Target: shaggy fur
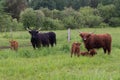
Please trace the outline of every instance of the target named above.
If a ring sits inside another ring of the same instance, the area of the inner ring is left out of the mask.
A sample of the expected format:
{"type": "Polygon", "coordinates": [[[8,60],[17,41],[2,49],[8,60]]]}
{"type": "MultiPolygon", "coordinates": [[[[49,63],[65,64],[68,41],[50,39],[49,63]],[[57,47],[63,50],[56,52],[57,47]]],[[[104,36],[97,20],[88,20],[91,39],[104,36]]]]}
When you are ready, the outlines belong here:
{"type": "Polygon", "coordinates": [[[87,48],[88,51],[90,51],[90,49],[99,48],[103,48],[104,52],[105,54],[107,50],[108,54],[110,54],[111,50],[111,44],[112,40],[111,35],[106,33],[107,34],[99,34],[87,33],[83,32],[79,34],[83,40],[86,48],[87,48]]]}
{"type": "Polygon", "coordinates": [[[45,33],[48,35],[49,39],[49,43],[51,46],[52,47],[53,47],[55,43],[56,46],[56,34],[53,32],[47,32],[49,33],[45,33]]]}
{"type": "Polygon", "coordinates": [[[79,55],[80,51],[80,47],[81,43],[77,42],[75,42],[72,44],[71,51],[71,58],[74,53],[75,57],[77,55],[79,55]]]}
{"type": "Polygon", "coordinates": [[[78,56],[79,58],[80,55],[85,56],[89,55],[89,52],[85,51],[87,52],[80,52],[78,56]]]}
{"type": "Polygon", "coordinates": [[[11,50],[13,50],[17,51],[18,49],[18,42],[13,40],[10,40],[12,41],[8,41],[10,42],[10,46],[11,50]]]}
{"type": "Polygon", "coordinates": [[[31,34],[31,42],[34,49],[39,48],[42,46],[45,47],[45,46],[49,46],[49,39],[47,38],[49,38],[47,34],[43,33],[38,33],[40,32],[36,30],[32,30],[28,32],[31,34]]]}

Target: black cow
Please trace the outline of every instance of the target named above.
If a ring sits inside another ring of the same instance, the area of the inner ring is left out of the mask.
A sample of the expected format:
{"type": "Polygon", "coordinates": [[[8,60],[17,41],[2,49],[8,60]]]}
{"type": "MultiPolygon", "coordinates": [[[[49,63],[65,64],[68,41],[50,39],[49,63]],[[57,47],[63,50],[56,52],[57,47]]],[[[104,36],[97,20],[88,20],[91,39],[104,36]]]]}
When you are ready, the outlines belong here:
{"type": "Polygon", "coordinates": [[[39,31],[37,30],[33,30],[27,29],[31,35],[31,42],[34,49],[39,48],[42,46],[44,47],[47,46],[49,47],[49,36],[47,34],[43,33],[39,33],[39,31]]]}
{"type": "Polygon", "coordinates": [[[27,28],[27,29],[31,35],[31,42],[34,49],[36,48],[40,48],[42,45],[43,47],[48,46],[49,48],[49,44],[53,47],[55,43],[56,45],[56,34],[54,32],[40,33],[39,34],[39,30],[31,30],[27,28]]]}

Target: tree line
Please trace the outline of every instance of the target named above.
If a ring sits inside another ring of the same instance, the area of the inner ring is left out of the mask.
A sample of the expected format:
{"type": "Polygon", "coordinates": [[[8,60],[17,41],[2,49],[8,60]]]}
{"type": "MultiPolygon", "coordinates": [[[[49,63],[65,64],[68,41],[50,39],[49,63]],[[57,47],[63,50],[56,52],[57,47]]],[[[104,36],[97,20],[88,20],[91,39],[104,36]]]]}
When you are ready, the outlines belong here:
{"type": "Polygon", "coordinates": [[[54,29],[63,29],[72,28],[72,29],[84,27],[109,27],[107,26],[115,27],[119,27],[120,25],[120,0],[0,0],[0,31],[8,30],[11,28],[14,30],[22,30],[26,28],[27,27],[31,27],[36,28],[43,27],[41,28],[47,30],[54,29]]]}

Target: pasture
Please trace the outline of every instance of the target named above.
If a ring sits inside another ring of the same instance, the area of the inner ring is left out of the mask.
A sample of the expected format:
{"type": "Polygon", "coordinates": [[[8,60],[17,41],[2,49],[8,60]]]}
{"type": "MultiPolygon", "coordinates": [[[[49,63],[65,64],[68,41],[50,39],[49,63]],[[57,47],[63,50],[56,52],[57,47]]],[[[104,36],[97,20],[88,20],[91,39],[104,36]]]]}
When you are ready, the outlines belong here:
{"type": "MultiPolygon", "coordinates": [[[[67,41],[67,30],[59,30],[55,31],[57,38],[57,45],[54,47],[44,48],[36,49],[35,51],[31,45],[30,40],[30,34],[26,31],[13,32],[13,39],[18,41],[20,46],[18,50],[18,52],[13,51],[8,48],[6,49],[0,49],[0,80],[120,80],[120,45],[119,43],[120,39],[119,34],[120,36],[120,28],[84,28],[79,30],[89,32],[95,31],[95,33],[110,33],[112,37],[112,51],[110,55],[104,53],[102,49],[97,50],[97,52],[98,54],[93,57],[82,56],[78,57],[73,56],[71,59],[70,54],[70,50],[72,42],[77,41],[82,43],[81,47],[81,51],[86,51],[86,48],[85,50],[84,45],[80,37],[79,36],[78,30],[71,30],[71,40],[69,44],[67,41]]],[[[7,33],[0,33],[0,46],[9,46],[9,41],[11,38],[11,36],[9,32],[5,32],[7,33]]]]}

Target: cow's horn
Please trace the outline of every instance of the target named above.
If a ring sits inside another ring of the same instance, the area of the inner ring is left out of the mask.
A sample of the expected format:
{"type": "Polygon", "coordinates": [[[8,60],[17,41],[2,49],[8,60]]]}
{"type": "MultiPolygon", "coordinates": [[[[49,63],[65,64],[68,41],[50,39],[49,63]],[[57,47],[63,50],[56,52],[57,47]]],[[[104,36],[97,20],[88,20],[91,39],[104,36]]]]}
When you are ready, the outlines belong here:
{"type": "Polygon", "coordinates": [[[28,31],[32,31],[27,27],[26,30],[28,31]]]}
{"type": "Polygon", "coordinates": [[[83,32],[79,31],[80,34],[83,32]]]}
{"type": "Polygon", "coordinates": [[[40,28],[36,31],[40,31],[42,29],[40,28]]]}

